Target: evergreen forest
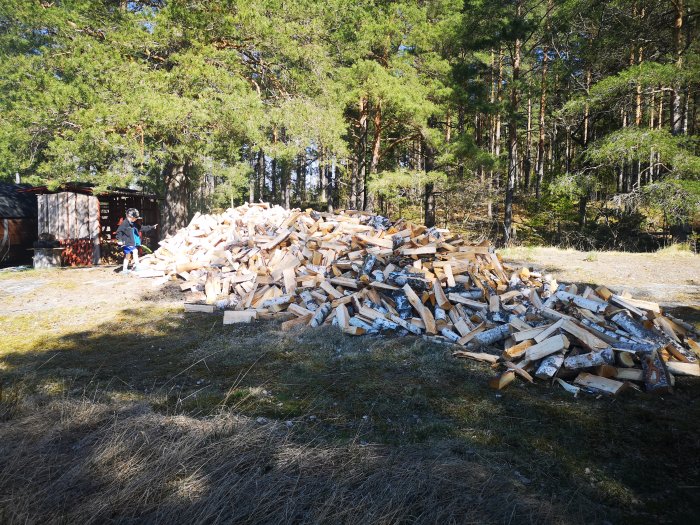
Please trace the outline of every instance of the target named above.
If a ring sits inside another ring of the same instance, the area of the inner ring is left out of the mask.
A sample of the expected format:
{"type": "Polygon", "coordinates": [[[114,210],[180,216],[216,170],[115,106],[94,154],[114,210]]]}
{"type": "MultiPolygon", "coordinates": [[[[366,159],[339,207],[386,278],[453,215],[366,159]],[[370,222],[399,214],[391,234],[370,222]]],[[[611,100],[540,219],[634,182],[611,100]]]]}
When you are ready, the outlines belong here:
{"type": "Polygon", "coordinates": [[[332,210],[351,208],[443,226],[501,244],[551,244],[582,249],[651,250],[675,241],[696,241],[700,217],[700,97],[700,2],[696,0],[208,0],[0,0],[0,179],[56,187],[69,183],[87,183],[99,188],[138,188],[161,196],[165,232],[183,226],[196,211],[213,211],[248,201],[269,201],[283,206],[332,210]]]}

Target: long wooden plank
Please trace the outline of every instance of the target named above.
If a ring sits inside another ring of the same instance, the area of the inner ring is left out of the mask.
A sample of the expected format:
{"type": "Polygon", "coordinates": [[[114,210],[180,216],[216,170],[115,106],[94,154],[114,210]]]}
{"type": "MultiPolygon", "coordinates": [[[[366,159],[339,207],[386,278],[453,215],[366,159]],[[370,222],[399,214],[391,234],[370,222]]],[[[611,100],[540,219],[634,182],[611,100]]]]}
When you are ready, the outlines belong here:
{"type": "Polygon", "coordinates": [[[700,377],[700,365],[697,363],[686,363],[674,361],[667,361],[666,364],[668,371],[675,375],[682,375],[687,376],[700,377]]]}
{"type": "Polygon", "coordinates": [[[364,243],[369,244],[383,248],[389,249],[393,249],[393,242],[391,237],[386,238],[382,238],[374,236],[359,234],[355,236],[364,243]]]}
{"type": "Polygon", "coordinates": [[[215,308],[213,304],[202,304],[184,303],[184,311],[188,313],[213,313],[215,308]]]}
{"type": "Polygon", "coordinates": [[[569,345],[568,339],[564,335],[558,334],[560,335],[555,335],[539,343],[532,346],[525,351],[525,356],[528,360],[533,361],[540,359],[554,353],[567,349],[569,345]]]}
{"type": "Polygon", "coordinates": [[[320,283],[320,288],[324,291],[331,297],[334,299],[339,299],[343,297],[343,294],[336,289],[332,286],[331,282],[326,280],[320,283]]]}
{"type": "Polygon", "coordinates": [[[432,245],[424,246],[417,248],[404,248],[400,249],[400,253],[403,255],[409,256],[413,255],[417,256],[422,255],[429,255],[436,254],[437,250],[436,246],[432,245]]]}
{"type": "Polygon", "coordinates": [[[496,363],[498,361],[498,357],[484,352],[454,351],[453,354],[454,357],[462,357],[471,359],[492,364],[496,363]]]}
{"type": "Polygon", "coordinates": [[[562,320],[561,329],[567,332],[581,341],[584,345],[593,350],[602,350],[610,347],[610,345],[580,325],[570,320],[562,320]]]}
{"type": "Polygon", "coordinates": [[[410,286],[407,284],[402,288],[412,306],[417,311],[425,325],[426,333],[430,335],[436,335],[437,331],[434,318],[432,315],[424,305],[410,286]]]}
{"type": "Polygon", "coordinates": [[[457,293],[452,292],[448,294],[449,300],[453,303],[457,303],[462,304],[471,308],[480,310],[488,308],[488,304],[470,299],[466,298],[462,296],[457,293]]]}
{"type": "Polygon", "coordinates": [[[563,326],[564,319],[560,319],[560,320],[551,325],[540,333],[533,337],[536,343],[539,343],[550,337],[553,334],[563,326]]]}
{"type": "Polygon", "coordinates": [[[448,287],[452,287],[456,286],[456,282],[454,276],[452,266],[450,263],[447,263],[443,265],[443,270],[446,278],[447,284],[448,287]]]}
{"type": "Polygon", "coordinates": [[[248,310],[238,311],[228,310],[224,312],[223,325],[242,323],[249,323],[257,318],[258,312],[254,310],[248,310]]]}
{"type": "Polygon", "coordinates": [[[621,391],[624,387],[626,385],[622,382],[598,376],[593,375],[589,373],[581,372],[574,381],[574,383],[588,388],[608,394],[615,395],[621,391]]]}
{"type": "Polygon", "coordinates": [[[261,249],[265,250],[269,250],[273,249],[283,242],[289,237],[292,232],[289,230],[285,230],[279,234],[271,241],[261,246],[261,249]]]}
{"type": "Polygon", "coordinates": [[[330,283],[346,288],[351,288],[355,289],[359,288],[360,283],[357,280],[348,278],[340,277],[330,279],[330,283]]]}
{"type": "Polygon", "coordinates": [[[313,314],[311,313],[300,317],[296,317],[282,323],[281,326],[282,331],[289,331],[297,327],[306,326],[312,320],[313,314]]]}
{"type": "Polygon", "coordinates": [[[443,310],[449,310],[452,306],[452,305],[446,296],[438,279],[435,279],[433,283],[433,292],[434,290],[436,304],[443,310]]]}
{"type": "Polygon", "coordinates": [[[475,338],[479,334],[484,331],[485,331],[486,327],[484,323],[482,323],[476,327],[472,330],[466,334],[457,341],[457,344],[465,345],[475,338]]]}
{"type": "Polygon", "coordinates": [[[295,294],[297,289],[295,268],[291,267],[289,268],[285,268],[282,273],[283,277],[285,293],[290,294],[295,294]]]}

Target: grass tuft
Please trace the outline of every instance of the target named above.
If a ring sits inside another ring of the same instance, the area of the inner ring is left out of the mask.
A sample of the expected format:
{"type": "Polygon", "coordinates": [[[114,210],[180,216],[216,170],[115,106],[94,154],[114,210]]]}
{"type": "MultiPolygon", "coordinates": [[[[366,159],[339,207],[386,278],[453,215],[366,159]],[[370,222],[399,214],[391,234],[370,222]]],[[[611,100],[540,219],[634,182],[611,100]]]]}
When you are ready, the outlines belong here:
{"type": "Polygon", "coordinates": [[[696,255],[691,248],[690,243],[675,243],[660,249],[656,251],[656,255],[665,256],[683,256],[692,257],[696,255]]]}

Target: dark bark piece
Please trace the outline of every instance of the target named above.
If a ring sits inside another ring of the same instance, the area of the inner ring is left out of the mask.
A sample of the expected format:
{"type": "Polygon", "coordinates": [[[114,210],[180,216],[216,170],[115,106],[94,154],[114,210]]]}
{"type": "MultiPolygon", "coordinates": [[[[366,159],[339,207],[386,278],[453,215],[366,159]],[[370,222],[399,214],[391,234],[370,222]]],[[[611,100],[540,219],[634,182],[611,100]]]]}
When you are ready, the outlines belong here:
{"type": "Polygon", "coordinates": [[[656,351],[642,357],[642,365],[645,388],[647,392],[658,392],[656,393],[672,392],[671,379],[665,364],[656,351]]]}
{"type": "Polygon", "coordinates": [[[661,338],[661,336],[655,332],[645,327],[640,323],[631,317],[631,315],[626,311],[621,311],[613,316],[611,319],[615,324],[628,333],[633,336],[654,343],[658,343],[661,338]]]}

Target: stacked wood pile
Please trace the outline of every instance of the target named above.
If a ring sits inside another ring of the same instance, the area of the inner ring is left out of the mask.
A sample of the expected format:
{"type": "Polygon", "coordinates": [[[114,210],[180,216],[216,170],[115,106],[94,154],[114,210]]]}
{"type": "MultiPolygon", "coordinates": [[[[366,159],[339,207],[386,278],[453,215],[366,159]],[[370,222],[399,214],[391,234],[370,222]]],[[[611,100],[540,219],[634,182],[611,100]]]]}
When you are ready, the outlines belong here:
{"type": "Polygon", "coordinates": [[[159,250],[143,259],[145,276],[165,276],[181,280],[180,289],[188,294],[185,311],[210,312],[223,308],[225,325],[278,315],[287,317],[281,329],[332,324],[351,336],[384,332],[419,335],[455,346],[454,356],[486,362],[499,372],[490,385],[500,390],[518,378],[532,383],[536,379],[554,381],[574,394],[582,390],[613,395],[628,387],[657,392],[671,391],[676,375],[700,376],[698,335],[691,326],[664,313],[657,304],[611,293],[606,287],[578,289],[576,285],[561,286],[552,277],[524,268],[513,269],[503,264],[487,244],[467,245],[462,238],[443,229],[431,228],[354,211],[335,214],[285,209],[261,203],[230,209],[219,215],[196,215],[187,227],[161,242],[159,250]]]}

